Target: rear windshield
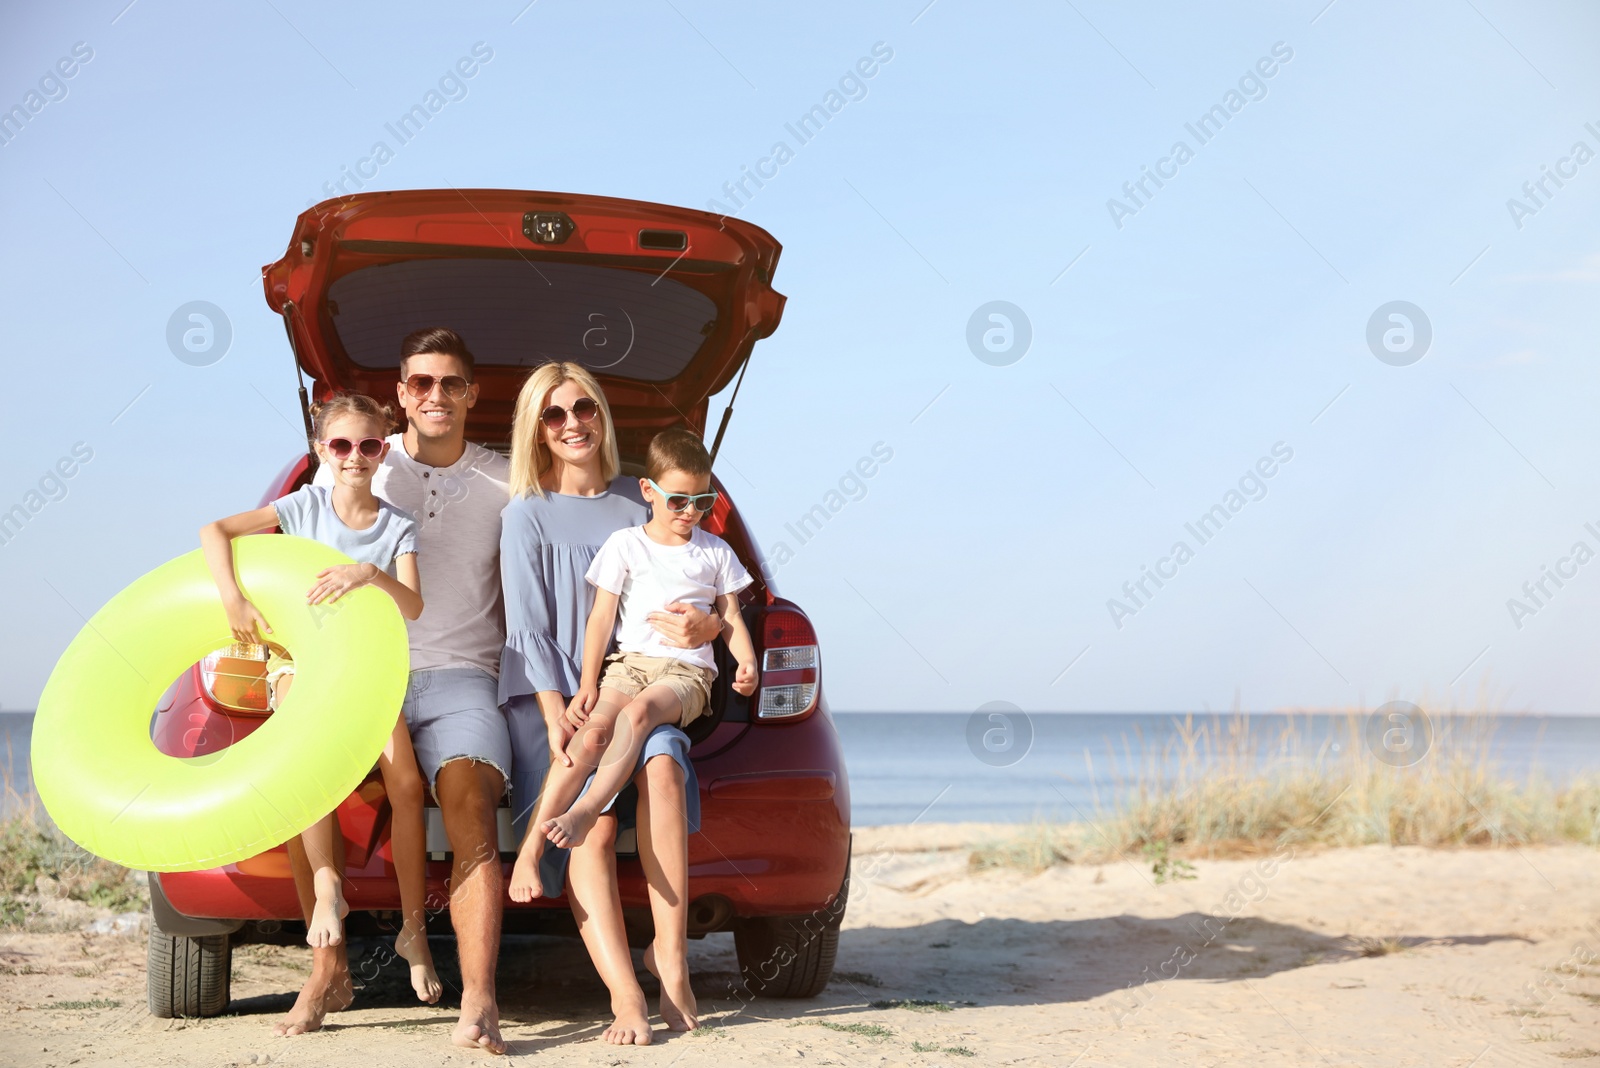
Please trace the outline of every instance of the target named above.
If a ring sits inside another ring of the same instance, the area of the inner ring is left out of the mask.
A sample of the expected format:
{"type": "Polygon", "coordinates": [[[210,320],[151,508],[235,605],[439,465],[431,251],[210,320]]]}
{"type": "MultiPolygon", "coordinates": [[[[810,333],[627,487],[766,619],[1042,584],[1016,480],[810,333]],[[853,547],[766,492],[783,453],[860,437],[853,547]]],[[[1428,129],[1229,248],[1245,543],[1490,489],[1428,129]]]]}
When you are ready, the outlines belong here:
{"type": "Polygon", "coordinates": [[[408,261],[364,268],[339,278],[329,289],[329,312],[346,355],[360,367],[381,369],[395,366],[403,337],[415,329],[445,325],[462,335],[480,364],[532,366],[551,360],[569,360],[606,374],[646,381],[666,381],[682,372],[714,328],[717,309],[713,300],[691,287],[652,272],[566,263],[531,263],[518,259],[443,258],[408,261]]]}

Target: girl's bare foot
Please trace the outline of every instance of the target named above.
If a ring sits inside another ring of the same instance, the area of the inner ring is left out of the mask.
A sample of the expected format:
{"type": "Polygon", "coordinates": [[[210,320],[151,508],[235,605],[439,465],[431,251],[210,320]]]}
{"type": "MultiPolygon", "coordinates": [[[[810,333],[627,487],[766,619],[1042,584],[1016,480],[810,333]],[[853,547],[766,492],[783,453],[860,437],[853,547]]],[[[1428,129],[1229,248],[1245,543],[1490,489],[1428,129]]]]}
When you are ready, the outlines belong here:
{"type": "Polygon", "coordinates": [[[442,993],[442,985],[436,973],[425,931],[420,923],[414,924],[407,922],[397,936],[395,946],[397,953],[406,960],[410,968],[411,983],[419,1000],[431,1004],[437,1002],[442,993]]]}
{"type": "Polygon", "coordinates": [[[312,916],[307,928],[306,942],[313,948],[325,948],[339,945],[343,941],[342,921],[348,915],[349,909],[343,897],[341,882],[326,869],[317,871],[314,877],[315,899],[312,916]]]}
{"type": "Polygon", "coordinates": [[[613,999],[614,1022],[602,1033],[601,1040],[609,1044],[626,1045],[650,1045],[654,1039],[648,1016],[648,1007],[642,993],[635,999],[613,999]]]}
{"type": "Polygon", "coordinates": [[[512,900],[524,904],[543,896],[539,865],[546,839],[541,834],[531,836],[519,851],[508,886],[508,894],[512,900]]]}
{"type": "Polygon", "coordinates": [[[575,806],[562,815],[545,821],[540,829],[550,842],[562,848],[575,848],[582,845],[588,833],[598,818],[598,812],[591,813],[588,809],[580,809],[575,806]]]}
{"type": "Polygon", "coordinates": [[[492,1002],[482,1005],[470,1003],[464,996],[460,1018],[452,1032],[451,1039],[453,1044],[460,1047],[482,1050],[495,1055],[504,1055],[506,1048],[499,1031],[498,1009],[492,1002]]]}
{"type": "Polygon", "coordinates": [[[643,961],[646,969],[660,981],[660,1015],[669,1029],[675,1031],[692,1031],[698,1028],[697,1005],[689,979],[686,960],[679,961],[675,967],[660,968],[656,959],[654,941],[644,950],[643,961]]]}

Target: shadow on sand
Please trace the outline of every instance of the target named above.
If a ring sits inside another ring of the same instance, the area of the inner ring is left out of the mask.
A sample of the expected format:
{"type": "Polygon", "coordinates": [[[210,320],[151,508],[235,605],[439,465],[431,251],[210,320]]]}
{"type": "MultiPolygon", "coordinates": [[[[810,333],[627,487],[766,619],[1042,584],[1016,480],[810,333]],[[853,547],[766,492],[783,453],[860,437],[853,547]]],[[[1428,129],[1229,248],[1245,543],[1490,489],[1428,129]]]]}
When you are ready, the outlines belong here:
{"type": "MultiPolygon", "coordinates": [[[[691,943],[691,960],[702,1017],[711,1026],[736,1026],[752,1020],[791,1021],[900,1007],[938,1011],[936,1006],[1041,1005],[1080,1003],[1109,994],[1110,1013],[1137,1009],[1146,982],[1238,982],[1301,967],[1318,967],[1420,947],[1481,944],[1526,938],[1516,935],[1456,936],[1416,933],[1378,940],[1334,936],[1304,927],[1245,917],[1226,923],[1196,911],[1165,918],[1127,916],[1045,921],[987,918],[971,923],[948,919],[901,928],[863,927],[845,930],[832,983],[817,999],[752,1001],[741,988],[730,935],[716,935],[691,943]]],[[[503,942],[497,979],[503,1024],[509,1029],[512,1053],[525,1054],[598,1037],[610,1021],[606,991],[577,939],[510,935],[503,942]]],[[[427,1031],[446,1039],[459,1006],[460,978],[451,941],[442,938],[433,945],[446,993],[436,1007],[416,1002],[402,964],[391,960],[378,941],[359,940],[351,945],[359,1008],[412,1009],[398,1020],[333,1014],[327,1026],[427,1031]]],[[[278,1015],[291,1008],[293,992],[235,1000],[228,1011],[242,1015],[278,1015]]],[[[654,1002],[656,983],[640,968],[640,983],[654,1002]]],[[[676,1037],[657,1028],[657,1042],[676,1037]]]]}

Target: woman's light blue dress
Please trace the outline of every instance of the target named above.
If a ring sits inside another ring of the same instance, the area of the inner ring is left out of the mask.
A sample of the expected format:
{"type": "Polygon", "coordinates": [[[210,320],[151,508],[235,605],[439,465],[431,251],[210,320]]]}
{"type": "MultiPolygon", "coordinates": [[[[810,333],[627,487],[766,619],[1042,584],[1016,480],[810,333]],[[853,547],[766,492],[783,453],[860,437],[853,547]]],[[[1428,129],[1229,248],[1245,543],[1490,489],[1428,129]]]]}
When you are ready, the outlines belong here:
{"type": "MultiPolygon", "coordinates": [[[[520,843],[550,764],[547,729],[534,694],[551,689],[570,699],[580,685],[584,635],[595,592],[583,577],[602,543],[616,530],[646,522],[651,515],[634,478],[619,475],[602,494],[590,497],[556,494],[513,498],[502,512],[500,563],[507,636],[501,657],[498,700],[507,717],[513,748],[511,783],[514,826],[520,843]]],[[[647,739],[637,767],[656,756],[669,755],[683,767],[689,833],[699,830],[699,790],[686,735],[674,725],[658,726],[647,739]]],[[[546,897],[560,896],[564,885],[568,851],[547,845],[540,866],[546,897]]],[[[633,812],[617,809],[620,824],[632,826],[633,812]]]]}

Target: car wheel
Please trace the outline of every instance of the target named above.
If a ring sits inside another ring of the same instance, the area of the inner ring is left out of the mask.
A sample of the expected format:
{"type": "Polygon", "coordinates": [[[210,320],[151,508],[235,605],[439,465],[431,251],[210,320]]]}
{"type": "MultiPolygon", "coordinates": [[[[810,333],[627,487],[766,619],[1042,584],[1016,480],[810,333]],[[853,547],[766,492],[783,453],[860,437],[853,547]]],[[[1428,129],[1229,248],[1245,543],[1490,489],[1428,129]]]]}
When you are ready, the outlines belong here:
{"type": "Polygon", "coordinates": [[[150,931],[147,964],[148,1010],[157,1018],[218,1016],[225,1011],[230,1001],[231,955],[231,938],[228,934],[194,938],[162,934],[152,923],[150,931]]]}
{"type": "Polygon", "coordinates": [[[809,998],[818,995],[827,985],[834,969],[849,889],[849,866],[838,894],[831,906],[806,916],[750,918],[740,921],[735,929],[736,954],[747,989],[754,995],[776,998],[809,998]]]}
{"type": "Polygon", "coordinates": [[[735,942],[738,959],[747,988],[755,995],[777,998],[807,998],[816,996],[826,987],[834,968],[840,932],[835,926],[808,932],[803,917],[745,919],[735,931],[735,942]]]}

